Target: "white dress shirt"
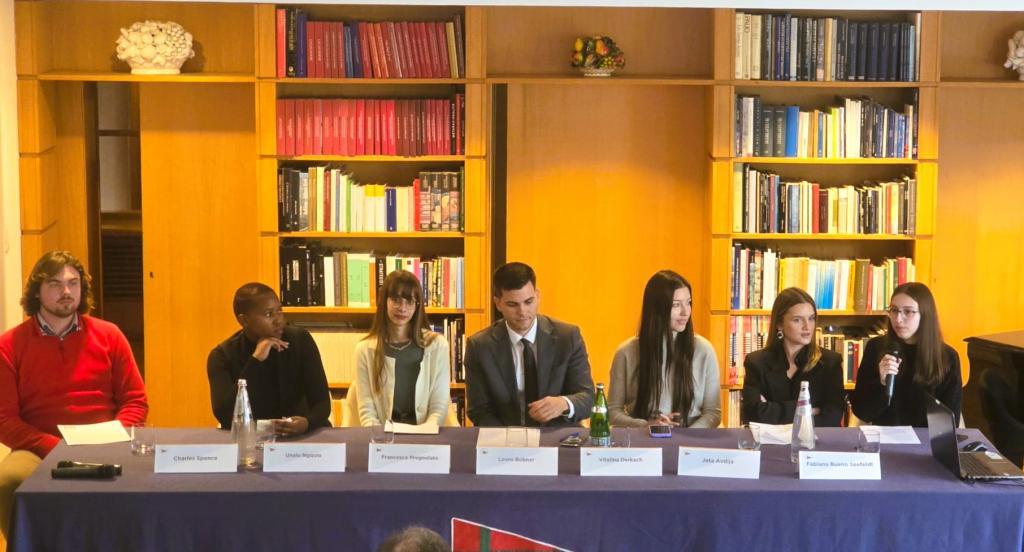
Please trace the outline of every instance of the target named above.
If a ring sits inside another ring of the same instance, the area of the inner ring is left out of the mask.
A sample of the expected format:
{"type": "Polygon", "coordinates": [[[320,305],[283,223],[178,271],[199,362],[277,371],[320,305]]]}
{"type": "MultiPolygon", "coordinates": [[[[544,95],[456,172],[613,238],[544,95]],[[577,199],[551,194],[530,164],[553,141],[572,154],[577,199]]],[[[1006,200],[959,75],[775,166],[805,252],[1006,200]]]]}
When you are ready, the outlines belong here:
{"type": "MultiPolygon", "coordinates": [[[[521,407],[521,424],[526,425],[527,407],[525,400],[525,378],[523,357],[525,350],[525,346],[521,341],[526,338],[532,345],[535,357],[535,365],[537,364],[536,351],[537,344],[536,337],[538,324],[536,317],[531,327],[523,336],[519,334],[506,324],[506,328],[510,339],[514,364],[519,403],[521,407]]],[[[568,411],[564,416],[571,418],[574,414],[574,407],[571,401],[566,397],[562,396],[568,407],[568,411]]]]}

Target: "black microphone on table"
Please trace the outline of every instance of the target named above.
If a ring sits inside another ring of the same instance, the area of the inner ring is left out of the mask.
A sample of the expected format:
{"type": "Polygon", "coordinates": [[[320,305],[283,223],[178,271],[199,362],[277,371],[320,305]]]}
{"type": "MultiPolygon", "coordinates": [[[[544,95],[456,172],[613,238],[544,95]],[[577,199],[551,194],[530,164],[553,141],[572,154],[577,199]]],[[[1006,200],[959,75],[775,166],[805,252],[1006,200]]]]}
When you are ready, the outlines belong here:
{"type": "Polygon", "coordinates": [[[51,470],[51,476],[55,479],[109,479],[122,474],[122,466],[115,464],[105,464],[81,462],[65,460],[58,462],[58,467],[51,470]]]}
{"type": "MultiPolygon", "coordinates": [[[[885,353],[894,357],[901,363],[902,359],[899,342],[894,339],[890,338],[887,340],[885,353]]],[[[894,393],[895,383],[895,374],[890,374],[886,376],[886,387],[887,407],[891,405],[894,393]]]]}

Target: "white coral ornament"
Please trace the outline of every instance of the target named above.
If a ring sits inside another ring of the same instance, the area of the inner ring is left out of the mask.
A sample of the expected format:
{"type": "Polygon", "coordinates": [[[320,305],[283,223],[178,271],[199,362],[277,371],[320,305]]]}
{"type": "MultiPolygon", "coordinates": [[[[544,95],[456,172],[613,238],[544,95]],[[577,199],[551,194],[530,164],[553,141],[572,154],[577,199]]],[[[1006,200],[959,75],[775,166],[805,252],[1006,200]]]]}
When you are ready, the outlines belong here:
{"type": "Polygon", "coordinates": [[[141,75],[158,75],[179,74],[183,63],[194,56],[192,45],[192,35],[176,22],[148,21],[136,22],[129,27],[121,29],[121,34],[116,43],[117,57],[130,65],[132,74],[141,75]]]}
{"type": "Polygon", "coordinates": [[[1019,30],[1008,41],[1008,57],[1003,66],[1016,71],[1019,73],[1019,80],[1024,81],[1024,30],[1019,30]]]}

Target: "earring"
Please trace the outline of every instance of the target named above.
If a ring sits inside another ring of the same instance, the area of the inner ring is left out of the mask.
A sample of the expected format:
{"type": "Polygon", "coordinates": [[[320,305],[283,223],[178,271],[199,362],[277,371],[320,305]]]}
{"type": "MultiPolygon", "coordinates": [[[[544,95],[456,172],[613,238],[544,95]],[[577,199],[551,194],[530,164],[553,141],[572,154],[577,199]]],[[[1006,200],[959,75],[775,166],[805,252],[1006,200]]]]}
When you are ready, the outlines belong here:
{"type": "Polygon", "coordinates": [[[782,340],[784,337],[782,330],[778,330],[776,335],[779,340],[782,340]]]}

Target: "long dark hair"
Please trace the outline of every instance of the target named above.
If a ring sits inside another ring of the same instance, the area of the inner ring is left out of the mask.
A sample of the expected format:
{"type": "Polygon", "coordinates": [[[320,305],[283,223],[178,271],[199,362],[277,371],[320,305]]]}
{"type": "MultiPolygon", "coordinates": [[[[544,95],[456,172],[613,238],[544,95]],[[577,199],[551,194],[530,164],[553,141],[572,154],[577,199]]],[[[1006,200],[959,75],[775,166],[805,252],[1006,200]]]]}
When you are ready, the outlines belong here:
{"type": "Polygon", "coordinates": [[[387,298],[402,299],[414,302],[416,306],[410,322],[410,337],[419,347],[426,348],[437,335],[429,329],[427,317],[424,311],[422,288],[418,279],[410,272],[403,270],[396,270],[386,277],[379,293],[377,305],[370,331],[364,339],[373,341],[375,345],[374,357],[370,377],[371,391],[377,395],[384,389],[385,375],[385,349],[388,338],[390,321],[387,314],[387,298]]]}
{"type": "MultiPolygon", "coordinates": [[[[784,339],[779,336],[780,329],[784,324],[784,318],[787,312],[794,306],[805,303],[810,305],[817,317],[817,308],[814,300],[805,290],[795,287],[790,287],[779,292],[773,304],[771,316],[769,336],[765,348],[777,354],[785,355],[783,343],[784,339]]],[[[822,353],[816,339],[812,339],[810,344],[801,349],[794,361],[802,371],[807,371],[817,364],[821,357],[822,353]]]]}
{"type": "Polygon", "coordinates": [[[69,251],[55,250],[46,253],[38,260],[32,269],[24,288],[21,304],[27,316],[35,316],[41,310],[40,290],[44,281],[55,276],[66,267],[71,267],[79,273],[80,281],[80,300],[77,310],[78,314],[86,314],[93,308],[94,304],[91,286],[91,278],[81,262],[69,251]]]}
{"type": "Polygon", "coordinates": [[[639,352],[637,397],[631,415],[636,418],[649,419],[657,407],[662,391],[662,358],[669,369],[669,378],[672,383],[672,408],[674,412],[681,412],[684,424],[694,398],[692,358],[694,354],[695,342],[692,314],[684,330],[673,338],[670,320],[674,291],[684,287],[692,292],[692,288],[688,281],[674,271],[662,270],[653,275],[648,281],[644,290],[642,310],[638,338],[639,352]]]}
{"type": "MultiPolygon", "coordinates": [[[[909,282],[896,287],[892,295],[894,297],[899,294],[906,295],[918,303],[919,326],[915,334],[917,351],[914,382],[924,387],[933,389],[944,380],[950,368],[945,362],[943,351],[944,343],[940,327],[934,296],[926,285],[916,282],[909,282]]],[[[887,321],[888,338],[903,343],[893,329],[891,317],[887,321]]]]}

